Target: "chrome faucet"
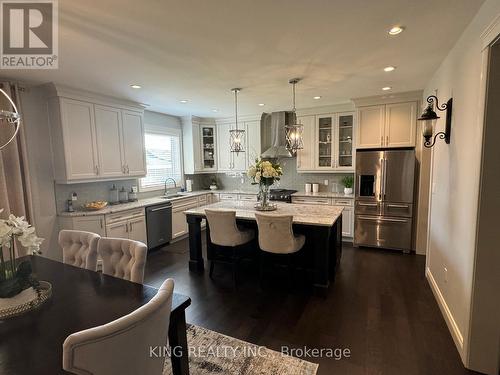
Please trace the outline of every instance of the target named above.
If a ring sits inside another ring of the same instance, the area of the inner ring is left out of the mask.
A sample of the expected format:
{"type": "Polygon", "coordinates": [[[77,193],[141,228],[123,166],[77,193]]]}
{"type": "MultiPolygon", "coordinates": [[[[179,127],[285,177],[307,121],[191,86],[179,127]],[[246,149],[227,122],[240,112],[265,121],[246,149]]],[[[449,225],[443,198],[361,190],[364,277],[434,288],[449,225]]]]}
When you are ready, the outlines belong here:
{"type": "Polygon", "coordinates": [[[171,180],[173,182],[174,186],[174,188],[177,188],[175,179],[168,177],[170,178],[166,178],[164,182],[164,195],[167,195],[167,181],[171,180]]]}

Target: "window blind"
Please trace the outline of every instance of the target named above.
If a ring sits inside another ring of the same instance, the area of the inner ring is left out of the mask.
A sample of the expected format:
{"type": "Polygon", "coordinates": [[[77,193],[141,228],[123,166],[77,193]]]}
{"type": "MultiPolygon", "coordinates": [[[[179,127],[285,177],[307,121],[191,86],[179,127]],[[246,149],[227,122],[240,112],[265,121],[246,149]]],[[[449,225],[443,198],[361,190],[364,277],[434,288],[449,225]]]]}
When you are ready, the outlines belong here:
{"type": "Polygon", "coordinates": [[[142,189],[151,189],[157,187],[163,187],[166,178],[173,178],[179,186],[182,178],[181,171],[180,136],[150,133],[145,133],[145,140],[147,172],[146,177],[140,179],[140,185],[142,189]]]}

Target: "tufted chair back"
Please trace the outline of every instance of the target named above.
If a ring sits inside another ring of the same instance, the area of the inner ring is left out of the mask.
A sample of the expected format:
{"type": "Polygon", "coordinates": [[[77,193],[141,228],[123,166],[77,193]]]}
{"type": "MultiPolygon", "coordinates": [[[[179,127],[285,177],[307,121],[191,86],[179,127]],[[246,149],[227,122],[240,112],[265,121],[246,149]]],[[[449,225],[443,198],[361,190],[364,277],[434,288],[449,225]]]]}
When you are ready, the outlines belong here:
{"type": "Polygon", "coordinates": [[[72,230],[60,230],[58,241],[63,251],[63,263],[72,265],[77,267],[84,268],[94,271],[96,271],[97,263],[97,247],[100,236],[97,234],[89,232],[72,230]]]}
{"type": "Polygon", "coordinates": [[[167,279],[162,285],[156,295],[146,304],[129,314],[109,323],[74,333],[67,337],[63,344],[63,369],[75,374],[90,375],[132,375],[139,374],[162,375],[165,358],[162,351],[167,342],[170,315],[173,295],[174,283],[173,279],[167,279]],[[150,348],[161,348],[155,352],[160,355],[150,355],[150,348]]]}
{"type": "Polygon", "coordinates": [[[147,247],[144,243],[127,239],[115,238],[108,238],[104,237],[99,240],[97,251],[103,262],[103,273],[109,275],[138,283],[143,283],[147,252],[147,247]]]}
{"type": "Polygon", "coordinates": [[[205,212],[210,230],[210,241],[216,245],[232,247],[244,244],[253,239],[254,235],[252,230],[240,230],[236,223],[236,211],[216,209],[218,210],[206,209],[205,212]]]}
{"type": "Polygon", "coordinates": [[[302,248],[305,242],[305,237],[302,235],[294,235],[292,224],[293,222],[293,216],[289,215],[266,215],[256,213],[255,215],[258,226],[258,232],[259,247],[264,251],[277,254],[287,254],[296,252],[302,248]]]}

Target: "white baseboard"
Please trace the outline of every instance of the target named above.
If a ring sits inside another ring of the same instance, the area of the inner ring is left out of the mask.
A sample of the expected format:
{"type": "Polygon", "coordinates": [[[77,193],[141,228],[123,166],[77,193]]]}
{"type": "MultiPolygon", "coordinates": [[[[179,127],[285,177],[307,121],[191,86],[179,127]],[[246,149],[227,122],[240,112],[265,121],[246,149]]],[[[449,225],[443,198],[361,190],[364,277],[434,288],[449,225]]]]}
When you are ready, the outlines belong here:
{"type": "Polygon", "coordinates": [[[463,336],[448,306],[433,276],[429,268],[427,266],[425,274],[440,309],[453,339],[458,350],[463,363],[465,364],[465,360],[466,358],[464,350],[464,343],[463,336]]]}

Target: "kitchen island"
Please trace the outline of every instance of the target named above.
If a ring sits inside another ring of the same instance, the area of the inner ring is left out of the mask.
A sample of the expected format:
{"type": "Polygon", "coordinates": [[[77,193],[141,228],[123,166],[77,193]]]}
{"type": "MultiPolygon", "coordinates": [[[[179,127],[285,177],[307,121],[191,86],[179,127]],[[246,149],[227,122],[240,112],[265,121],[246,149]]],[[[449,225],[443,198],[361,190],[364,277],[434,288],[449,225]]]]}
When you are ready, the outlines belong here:
{"type": "MultiPolygon", "coordinates": [[[[294,232],[306,235],[306,243],[303,250],[309,255],[310,262],[308,267],[312,274],[313,284],[316,291],[323,293],[328,289],[330,282],[334,280],[335,271],[340,259],[342,251],[342,207],[281,203],[277,202],[277,210],[264,213],[271,215],[293,215],[294,232]]],[[[236,219],[238,223],[256,228],[256,224],[254,202],[226,201],[195,208],[185,211],[186,218],[189,229],[189,245],[190,253],[189,270],[203,272],[204,268],[201,233],[201,222],[205,217],[205,209],[223,209],[236,211],[236,219]]],[[[211,246],[209,225],[206,226],[207,247],[211,246]]]]}

